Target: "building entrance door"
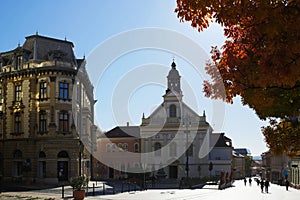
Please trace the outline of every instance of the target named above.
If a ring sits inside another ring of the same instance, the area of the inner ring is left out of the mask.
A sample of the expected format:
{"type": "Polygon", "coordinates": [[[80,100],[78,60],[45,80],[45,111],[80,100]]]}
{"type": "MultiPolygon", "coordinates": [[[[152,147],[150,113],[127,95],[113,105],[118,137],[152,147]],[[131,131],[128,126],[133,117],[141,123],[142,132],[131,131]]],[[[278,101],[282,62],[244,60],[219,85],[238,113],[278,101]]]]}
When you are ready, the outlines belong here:
{"type": "Polygon", "coordinates": [[[178,177],[178,167],[176,166],[169,166],[169,178],[173,179],[177,179],[178,177]]]}
{"type": "Polygon", "coordinates": [[[58,180],[61,181],[68,181],[68,161],[58,161],[57,164],[57,170],[58,180]]]}
{"type": "Polygon", "coordinates": [[[109,178],[114,178],[114,169],[110,167],[109,168],[109,178]]]}

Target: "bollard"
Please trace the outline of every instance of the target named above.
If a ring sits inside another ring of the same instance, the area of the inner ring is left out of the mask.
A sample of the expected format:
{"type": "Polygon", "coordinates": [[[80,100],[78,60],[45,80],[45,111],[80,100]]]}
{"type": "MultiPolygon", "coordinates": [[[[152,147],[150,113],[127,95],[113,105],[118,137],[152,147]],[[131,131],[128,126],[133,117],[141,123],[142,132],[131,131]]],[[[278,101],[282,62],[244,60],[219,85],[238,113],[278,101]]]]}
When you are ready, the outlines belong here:
{"type": "Polygon", "coordinates": [[[88,196],[88,188],[89,190],[88,184],[86,188],[85,196],[88,196]]]}
{"type": "Polygon", "coordinates": [[[95,183],[93,183],[93,196],[95,196],[95,183]]]}
{"type": "Polygon", "coordinates": [[[64,198],[64,185],[62,185],[62,198],[64,198]]]}
{"type": "Polygon", "coordinates": [[[130,192],[130,183],[128,181],[128,192],[130,192]]]}
{"type": "Polygon", "coordinates": [[[103,195],[105,195],[105,183],[103,183],[103,195]]]}

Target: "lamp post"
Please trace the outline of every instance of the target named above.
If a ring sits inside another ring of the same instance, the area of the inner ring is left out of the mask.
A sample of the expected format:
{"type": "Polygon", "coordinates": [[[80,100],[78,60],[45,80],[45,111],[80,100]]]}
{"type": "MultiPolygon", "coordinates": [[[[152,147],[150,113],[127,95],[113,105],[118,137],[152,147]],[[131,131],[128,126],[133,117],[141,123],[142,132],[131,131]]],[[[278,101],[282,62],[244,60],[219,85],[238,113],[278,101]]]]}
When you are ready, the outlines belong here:
{"type": "Polygon", "coordinates": [[[82,176],[82,156],[83,146],[81,140],[79,140],[79,176],[82,176]]]}
{"type": "Polygon", "coordinates": [[[185,126],[186,130],[184,131],[186,134],[186,162],[185,166],[186,174],[187,179],[189,179],[189,147],[188,142],[190,130],[187,128],[192,125],[191,124],[188,118],[187,117],[183,125],[185,126]]]}
{"type": "Polygon", "coordinates": [[[144,171],[143,176],[143,188],[145,191],[146,187],[146,181],[145,176],[147,167],[147,163],[145,162],[142,163],[143,173],[144,171]]]}

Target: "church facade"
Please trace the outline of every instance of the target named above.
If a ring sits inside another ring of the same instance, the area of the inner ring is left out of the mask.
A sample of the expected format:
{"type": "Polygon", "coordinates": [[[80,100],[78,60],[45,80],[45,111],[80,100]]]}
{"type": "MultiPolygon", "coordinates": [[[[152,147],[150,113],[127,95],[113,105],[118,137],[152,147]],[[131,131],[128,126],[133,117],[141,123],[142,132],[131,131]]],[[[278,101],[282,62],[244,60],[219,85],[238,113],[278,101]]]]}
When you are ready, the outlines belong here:
{"type": "Polygon", "coordinates": [[[153,171],[154,176],[172,179],[180,179],[184,177],[195,178],[201,178],[213,175],[217,176],[224,172],[231,173],[232,151],[232,147],[231,140],[222,133],[213,133],[213,129],[206,119],[205,112],[201,115],[192,110],[183,100],[183,93],[181,89],[181,76],[176,68],[176,64],[173,62],[167,78],[167,89],[163,97],[163,102],[147,117],[143,116],[140,128],[141,144],[141,163],[146,163],[147,171],[153,171]]]}
{"type": "Polygon", "coordinates": [[[10,51],[0,53],[0,134],[1,138],[0,149],[0,177],[4,181],[57,183],[63,181],[69,181],[71,177],[83,174],[91,175],[91,157],[90,153],[96,149],[96,127],[94,123],[94,104],[93,87],[88,77],[85,67],[85,60],[76,58],[73,51],[73,42],[37,35],[27,36],[24,44],[10,51]]]}

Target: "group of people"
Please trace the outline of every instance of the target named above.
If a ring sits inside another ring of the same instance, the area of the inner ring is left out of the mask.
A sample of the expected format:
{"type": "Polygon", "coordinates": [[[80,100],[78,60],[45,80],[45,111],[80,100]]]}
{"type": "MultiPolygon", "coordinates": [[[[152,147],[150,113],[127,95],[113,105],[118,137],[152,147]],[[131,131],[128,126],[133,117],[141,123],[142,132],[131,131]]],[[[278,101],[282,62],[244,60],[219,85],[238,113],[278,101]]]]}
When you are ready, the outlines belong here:
{"type": "MultiPolygon", "coordinates": [[[[268,193],[268,188],[269,190],[270,183],[268,179],[264,180],[265,179],[258,180],[260,179],[256,179],[257,185],[261,187],[261,191],[263,194],[265,188],[265,192],[268,193]]],[[[250,187],[252,183],[252,179],[250,176],[249,181],[249,182],[250,187]]],[[[244,181],[245,187],[247,184],[247,180],[245,176],[244,181]]]]}
{"type": "MultiPolygon", "coordinates": [[[[263,193],[265,188],[265,192],[268,193],[269,191],[270,183],[268,179],[264,180],[265,179],[258,180],[260,179],[256,178],[257,186],[260,186],[262,194],[263,193]]],[[[287,192],[288,191],[289,183],[289,182],[286,178],[285,184],[287,192]]],[[[250,187],[252,183],[252,179],[250,176],[249,181],[249,182],[250,187]]],[[[245,187],[247,184],[247,180],[245,176],[244,181],[245,187]]]]}

